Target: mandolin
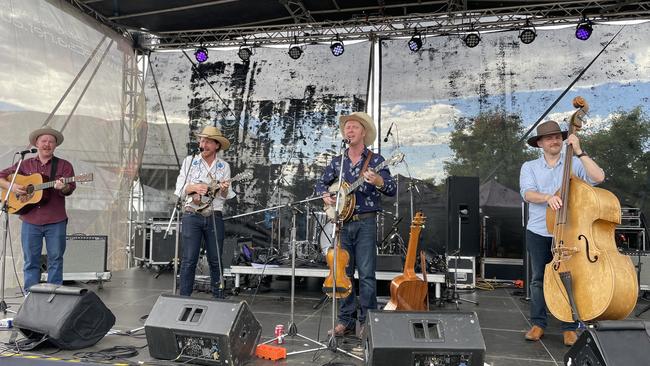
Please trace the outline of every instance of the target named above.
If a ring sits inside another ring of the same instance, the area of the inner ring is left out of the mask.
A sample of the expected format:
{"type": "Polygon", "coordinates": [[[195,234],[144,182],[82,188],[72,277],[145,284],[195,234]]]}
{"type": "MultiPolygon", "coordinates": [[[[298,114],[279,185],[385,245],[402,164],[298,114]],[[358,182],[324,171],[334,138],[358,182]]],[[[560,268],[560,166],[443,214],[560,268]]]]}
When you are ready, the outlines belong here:
{"type": "MultiPolygon", "coordinates": [[[[200,195],[200,203],[194,203],[193,198],[195,194],[191,194],[187,196],[185,206],[190,207],[193,211],[201,213],[206,209],[209,208],[217,194],[220,190],[220,181],[214,180],[208,184],[208,192],[204,195],[200,195]]],[[[230,182],[242,181],[247,180],[252,178],[253,176],[252,172],[248,171],[238,174],[230,179],[230,182]]]]}
{"type": "MultiPolygon", "coordinates": [[[[635,307],[638,291],[637,276],[630,258],[618,252],[614,236],[616,225],[621,222],[621,206],[615,195],[604,189],[592,186],[572,173],[573,147],[567,144],[565,152],[564,169],[560,190],[556,193],[564,204],[557,211],[547,208],[546,218],[548,231],[553,234],[552,248],[553,258],[545,267],[543,288],[545,301],[549,310],[555,317],[564,322],[600,320],[617,320],[626,318],[635,307]]],[[[589,107],[583,97],[576,97],[573,101],[574,108],[579,108],[570,118],[569,135],[577,132],[582,126],[582,120],[589,107]]]]}
{"type": "MultiPolygon", "coordinates": [[[[350,219],[353,215],[356,202],[354,191],[358,188],[365,182],[362,175],[356,181],[351,184],[343,181],[339,188],[338,182],[331,185],[328,190],[331,193],[340,194],[339,217],[344,222],[350,219]]],[[[403,161],[405,155],[401,152],[396,152],[393,156],[371,169],[376,172],[377,172],[389,166],[395,165],[403,161]]],[[[336,211],[335,206],[325,205],[324,208],[328,218],[332,221],[336,220],[336,211]]]]}
{"type": "MultiPolygon", "coordinates": [[[[392,280],[390,287],[391,298],[383,310],[400,310],[423,311],[428,310],[428,286],[427,282],[417,276],[414,269],[418,244],[420,234],[425,222],[425,216],[420,210],[414,217],[410,229],[410,234],[406,258],[403,273],[392,280]]],[[[427,271],[424,266],[423,271],[427,271]]]]}
{"type": "MultiPolygon", "coordinates": [[[[12,214],[21,214],[27,211],[29,207],[40,202],[43,198],[43,190],[54,187],[56,181],[44,182],[44,178],[40,173],[36,173],[26,176],[19,174],[16,175],[15,183],[24,186],[27,193],[22,195],[11,193],[8,198],[8,212],[12,214]]],[[[71,177],[62,178],[64,183],[79,182],[89,182],[93,180],[93,173],[87,173],[71,177]]],[[[6,196],[7,190],[2,188],[0,201],[6,196]]],[[[10,181],[13,179],[13,174],[5,178],[10,181]]]]}

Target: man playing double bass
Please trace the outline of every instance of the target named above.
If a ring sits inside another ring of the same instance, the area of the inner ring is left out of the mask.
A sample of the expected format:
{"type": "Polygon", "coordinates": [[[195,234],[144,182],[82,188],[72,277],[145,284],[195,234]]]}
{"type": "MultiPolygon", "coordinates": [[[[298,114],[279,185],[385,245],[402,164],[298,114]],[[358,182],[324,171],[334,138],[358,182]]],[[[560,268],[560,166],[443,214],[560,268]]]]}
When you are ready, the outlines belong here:
{"type": "Polygon", "coordinates": [[[368,309],[377,309],[375,269],[376,271],[376,214],[381,208],[381,195],[394,196],[397,188],[387,167],[375,173],[369,169],[377,166],[385,160],[381,155],[372,153],[366,146],[374,144],[376,132],[373,120],[367,113],[359,112],[339,117],[340,130],[344,138],[349,139],[349,146],[343,155],[333,158],[316,184],[316,193],[323,196],[325,204],[335,206],[336,198],[327,193],[329,185],[337,182],[341,164],[343,164],[343,180],[352,183],[362,176],[365,182],[355,191],[356,203],[351,219],[344,223],[340,229],[341,247],[349,252],[350,259],[346,272],[347,276],[352,278],[356,266],[359,276],[359,292],[360,312],[357,318],[355,290],[348,296],[340,301],[338,324],[328,333],[338,336],[356,333],[356,320],[360,322],[362,334],[368,309]]]}
{"type": "MultiPolygon", "coordinates": [[[[530,285],[531,301],[530,315],[533,326],[525,335],[525,339],[531,341],[537,341],[543,336],[547,323],[546,303],[544,298],[543,287],[545,265],[551,262],[552,256],[551,248],[553,235],[548,232],[546,224],[546,211],[547,205],[556,211],[564,204],[559,196],[555,195],[561,185],[563,174],[564,155],[563,140],[568,144],[572,145],[575,155],[572,159],[572,173],[593,186],[602,182],[605,178],[604,172],[580,147],[579,139],[574,134],[567,136],[567,131],[562,131],[556,121],[547,121],[537,127],[536,136],[529,138],[527,142],[530,146],[542,149],[543,154],[540,158],[526,162],[522,165],[520,175],[520,192],[524,200],[529,203],[529,217],[527,225],[526,238],[527,249],[531,259],[531,266],[532,276],[530,285]]],[[[566,346],[570,346],[574,344],[577,338],[576,331],[577,323],[562,323],[563,341],[566,346]]]]}

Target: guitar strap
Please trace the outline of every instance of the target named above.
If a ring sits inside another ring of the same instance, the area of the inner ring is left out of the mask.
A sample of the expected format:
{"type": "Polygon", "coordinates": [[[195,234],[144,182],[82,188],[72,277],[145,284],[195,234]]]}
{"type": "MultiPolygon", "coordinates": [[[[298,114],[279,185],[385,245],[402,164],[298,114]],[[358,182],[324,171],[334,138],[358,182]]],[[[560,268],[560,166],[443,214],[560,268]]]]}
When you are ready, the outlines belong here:
{"type": "Polygon", "coordinates": [[[359,176],[361,176],[366,170],[368,166],[370,161],[373,154],[372,150],[371,152],[370,150],[369,153],[365,161],[361,171],[360,172],[359,176]]]}
{"type": "Polygon", "coordinates": [[[52,162],[50,176],[49,178],[51,182],[52,181],[55,180],[56,174],[59,158],[55,156],[52,157],[52,162]]]}

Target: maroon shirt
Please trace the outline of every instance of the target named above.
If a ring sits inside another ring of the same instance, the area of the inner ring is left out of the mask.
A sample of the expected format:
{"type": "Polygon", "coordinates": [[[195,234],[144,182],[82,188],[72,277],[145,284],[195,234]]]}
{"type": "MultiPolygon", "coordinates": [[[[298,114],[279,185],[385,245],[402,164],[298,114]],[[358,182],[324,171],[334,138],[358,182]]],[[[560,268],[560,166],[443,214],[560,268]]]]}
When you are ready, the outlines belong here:
{"type": "MultiPolygon", "coordinates": [[[[67,216],[65,208],[65,195],[59,190],[52,188],[47,188],[48,192],[44,192],[43,199],[39,203],[32,205],[28,211],[20,216],[21,220],[34,225],[42,225],[56,223],[66,220],[67,216]]],[[[36,173],[43,175],[45,180],[50,176],[52,159],[45,164],[41,163],[37,156],[23,161],[19,171],[20,175],[30,175],[36,173]]],[[[55,179],[64,177],[65,178],[74,176],[74,171],[71,163],[66,160],[59,158],[55,175],[55,179]]],[[[14,173],[16,168],[17,164],[0,171],[0,178],[5,178],[14,173]]],[[[72,193],[76,187],[76,183],[69,183],[71,190],[68,195],[72,193]]]]}

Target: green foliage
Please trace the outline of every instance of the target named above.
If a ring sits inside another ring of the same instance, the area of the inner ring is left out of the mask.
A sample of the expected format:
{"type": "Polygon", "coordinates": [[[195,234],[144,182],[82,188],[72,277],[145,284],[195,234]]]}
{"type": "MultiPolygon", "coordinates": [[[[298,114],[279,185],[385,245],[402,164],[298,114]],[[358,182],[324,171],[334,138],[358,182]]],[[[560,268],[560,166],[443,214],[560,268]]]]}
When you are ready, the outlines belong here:
{"type": "Polygon", "coordinates": [[[606,181],[599,186],[615,193],[623,205],[629,205],[635,207],[643,207],[647,213],[650,208],[650,196],[647,192],[650,187],[648,180],[650,161],[650,120],[642,111],[640,106],[628,112],[620,112],[603,128],[596,132],[581,137],[581,144],[583,148],[606,173],[606,181]]]}
{"type": "Polygon", "coordinates": [[[453,160],[444,163],[445,172],[449,175],[472,176],[479,176],[482,182],[496,168],[494,176],[501,184],[518,191],[520,170],[522,163],[538,156],[532,149],[528,149],[525,142],[519,142],[524,132],[521,117],[514,115],[507,115],[499,111],[481,113],[473,119],[462,118],[454,123],[455,130],[451,133],[449,148],[453,151],[453,160]]]}

